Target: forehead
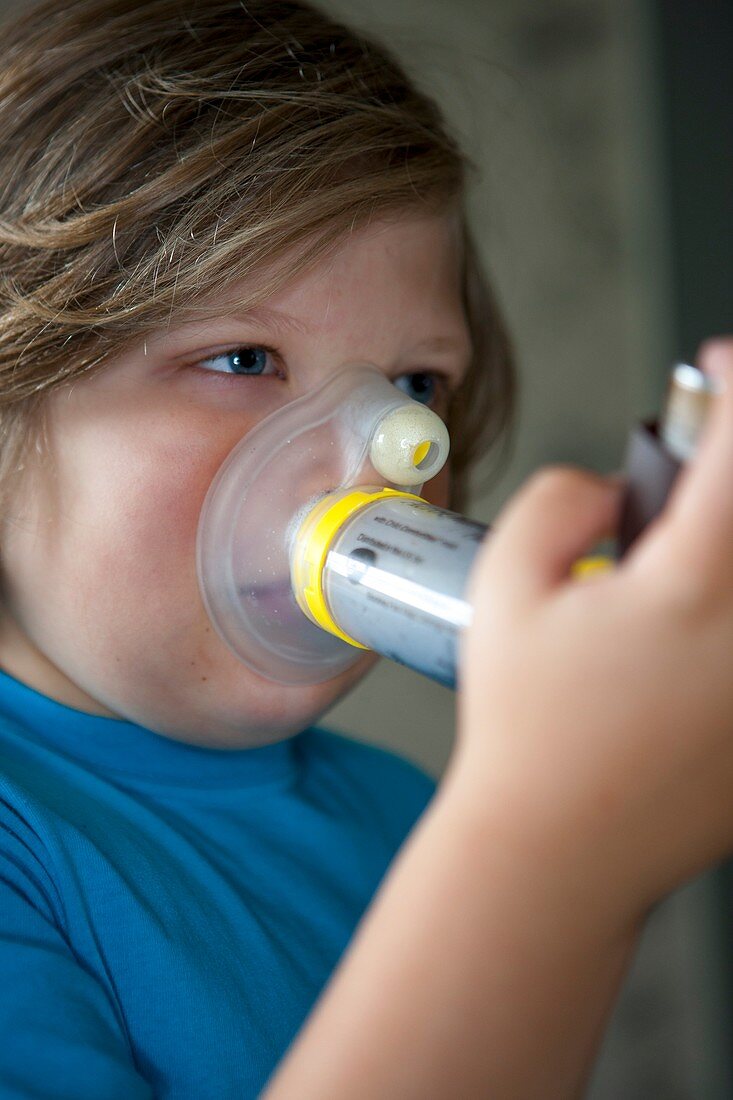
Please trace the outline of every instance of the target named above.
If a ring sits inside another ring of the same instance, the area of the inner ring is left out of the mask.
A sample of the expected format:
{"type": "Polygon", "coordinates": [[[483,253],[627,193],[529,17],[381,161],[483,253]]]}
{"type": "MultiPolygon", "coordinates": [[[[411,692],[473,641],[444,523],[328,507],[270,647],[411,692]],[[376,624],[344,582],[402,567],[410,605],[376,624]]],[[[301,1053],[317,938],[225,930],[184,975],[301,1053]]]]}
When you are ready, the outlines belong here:
{"type": "MultiPolygon", "coordinates": [[[[461,279],[461,243],[460,224],[456,215],[448,214],[375,221],[355,231],[339,242],[330,255],[283,285],[267,298],[267,309],[288,315],[304,333],[315,327],[322,333],[348,325],[369,324],[376,317],[401,319],[403,323],[412,317],[419,326],[438,315],[446,321],[462,319],[461,279]]],[[[236,310],[237,303],[253,289],[252,279],[232,286],[230,293],[219,301],[223,308],[236,310]]],[[[287,255],[281,267],[287,271],[287,255]]]]}

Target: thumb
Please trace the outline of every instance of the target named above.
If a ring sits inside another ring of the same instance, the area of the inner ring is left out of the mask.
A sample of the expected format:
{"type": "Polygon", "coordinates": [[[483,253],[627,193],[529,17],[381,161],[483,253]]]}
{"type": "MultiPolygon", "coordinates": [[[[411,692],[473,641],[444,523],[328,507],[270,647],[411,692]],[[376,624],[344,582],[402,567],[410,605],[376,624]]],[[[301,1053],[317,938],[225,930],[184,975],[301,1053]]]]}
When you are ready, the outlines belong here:
{"type": "Polygon", "coordinates": [[[572,565],[598,541],[614,532],[620,508],[623,479],[617,476],[602,477],[591,472],[568,466],[554,466],[542,469],[531,477],[500,514],[477,558],[469,579],[467,598],[474,607],[485,603],[490,588],[492,603],[509,603],[516,609],[532,605],[569,577],[572,565]]]}

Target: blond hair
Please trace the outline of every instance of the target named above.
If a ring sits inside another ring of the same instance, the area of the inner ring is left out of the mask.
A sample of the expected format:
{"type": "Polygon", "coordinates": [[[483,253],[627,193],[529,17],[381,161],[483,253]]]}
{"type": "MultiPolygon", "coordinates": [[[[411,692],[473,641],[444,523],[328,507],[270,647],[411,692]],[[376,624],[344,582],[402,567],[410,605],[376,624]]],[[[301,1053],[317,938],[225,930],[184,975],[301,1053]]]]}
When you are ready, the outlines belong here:
{"type": "MultiPolygon", "coordinates": [[[[109,356],[207,295],[266,268],[274,272],[242,307],[255,306],[335,246],[351,230],[377,216],[460,207],[469,163],[450,136],[437,106],[418,90],[388,51],[305,4],[283,0],[48,0],[4,28],[0,56],[0,505],[39,439],[44,398],[51,390],[102,366],[109,356]],[[277,260],[295,247],[300,259],[279,272],[277,260]]],[[[463,215],[464,292],[475,360],[447,415],[452,437],[453,508],[464,505],[467,471],[477,456],[501,438],[512,408],[513,378],[509,343],[463,215]]]]}

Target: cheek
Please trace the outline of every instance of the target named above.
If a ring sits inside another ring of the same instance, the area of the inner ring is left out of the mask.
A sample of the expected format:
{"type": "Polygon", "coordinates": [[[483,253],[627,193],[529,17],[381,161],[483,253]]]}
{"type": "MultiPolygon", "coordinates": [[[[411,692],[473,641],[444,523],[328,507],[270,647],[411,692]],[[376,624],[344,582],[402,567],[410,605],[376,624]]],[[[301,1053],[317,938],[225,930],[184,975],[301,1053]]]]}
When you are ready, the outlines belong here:
{"type": "Polygon", "coordinates": [[[205,614],[198,590],[195,567],[195,539],[202,503],[216,471],[247,428],[208,424],[186,425],[171,417],[157,416],[154,431],[143,415],[125,426],[108,425],[104,431],[80,426],[63,449],[58,450],[57,475],[48,488],[47,515],[55,517],[43,537],[45,564],[63,584],[65,604],[85,619],[89,633],[105,632],[105,622],[132,634],[136,622],[168,638],[186,622],[199,621],[205,614]]]}
{"type": "Polygon", "coordinates": [[[133,410],[117,404],[113,414],[59,416],[51,439],[54,462],[26,496],[27,512],[22,526],[15,527],[7,563],[20,624],[32,641],[65,675],[111,709],[162,730],[197,730],[206,722],[224,738],[241,738],[249,727],[260,737],[269,731],[294,732],[330,706],[378,659],[370,654],[336,680],[309,688],[282,688],[249,671],[225,646],[209,621],[199,591],[195,565],[196,533],[204,497],[218,469],[252,424],[242,416],[177,416],[148,402],[133,410]]]}

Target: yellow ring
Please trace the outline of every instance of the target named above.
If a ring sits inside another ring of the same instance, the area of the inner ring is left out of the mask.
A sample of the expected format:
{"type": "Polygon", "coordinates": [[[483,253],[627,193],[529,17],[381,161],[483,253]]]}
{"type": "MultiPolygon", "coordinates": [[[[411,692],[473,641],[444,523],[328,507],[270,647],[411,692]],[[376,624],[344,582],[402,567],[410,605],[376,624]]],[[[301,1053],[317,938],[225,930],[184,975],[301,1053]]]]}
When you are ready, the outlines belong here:
{"type": "Polygon", "coordinates": [[[424,501],[420,496],[399,490],[382,488],[374,490],[354,489],[342,496],[332,492],[318,502],[300,525],[295,539],[296,548],[292,558],[291,577],[294,594],[301,609],[318,625],[355,647],[366,650],[370,649],[343,632],[334,621],[329,611],[323,591],[322,578],[326,558],[334,538],[349,517],[366,505],[387,497],[400,497],[420,501],[424,501]]]}

